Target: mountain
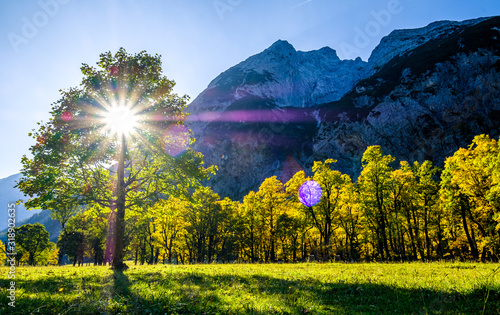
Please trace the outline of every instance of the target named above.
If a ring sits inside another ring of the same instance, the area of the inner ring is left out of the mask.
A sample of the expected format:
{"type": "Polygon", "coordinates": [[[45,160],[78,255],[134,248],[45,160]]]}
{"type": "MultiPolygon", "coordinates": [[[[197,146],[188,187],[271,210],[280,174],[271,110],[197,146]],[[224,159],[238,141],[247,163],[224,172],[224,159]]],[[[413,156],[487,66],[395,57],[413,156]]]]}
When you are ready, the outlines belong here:
{"type": "MultiPolygon", "coordinates": [[[[14,203],[18,200],[26,200],[26,198],[22,192],[18,189],[13,187],[17,184],[17,181],[21,178],[22,174],[16,174],[6,178],[0,179],[0,203],[1,207],[0,212],[0,230],[5,229],[8,225],[8,204],[14,203]]],[[[17,223],[27,219],[40,211],[41,210],[28,210],[22,205],[16,205],[16,214],[15,218],[16,222],[16,226],[20,226],[17,223]]]]}
{"type": "Polygon", "coordinates": [[[420,161],[428,159],[439,165],[443,164],[445,158],[461,147],[467,146],[475,135],[483,133],[498,137],[500,122],[500,16],[459,22],[440,21],[419,29],[394,31],[382,39],[367,62],[360,60],[340,60],[335,51],[328,47],[308,52],[297,51],[288,42],[279,40],[267,49],[220,74],[186,109],[190,116],[187,122],[196,137],[195,148],[204,154],[208,164],[218,165],[219,171],[209,184],[221,195],[240,200],[249,190],[255,190],[266,177],[276,175],[284,182],[300,169],[310,173],[313,161],[334,158],[338,160],[336,168],[356,178],[361,168],[361,156],[368,145],[381,145],[385,153],[393,155],[397,160],[420,161]]]}
{"type": "Polygon", "coordinates": [[[354,83],[365,77],[368,71],[367,63],[358,58],[354,61],[350,60],[340,60],[335,51],[328,46],[316,51],[306,52],[296,51],[293,46],[286,41],[279,40],[260,54],[251,57],[226,71],[213,80],[209,85],[189,106],[188,110],[191,114],[191,118],[199,122],[194,128],[202,128],[236,102],[251,96],[263,99],[272,100],[274,105],[281,108],[288,107],[307,108],[316,105],[338,100],[351,89],[354,83]],[[207,113],[211,117],[205,117],[207,113]]]}
{"type": "Polygon", "coordinates": [[[316,51],[306,52],[297,51],[288,42],[279,40],[260,54],[251,57],[221,74],[188,106],[189,117],[187,122],[197,138],[196,149],[204,153],[207,163],[219,165],[218,180],[211,183],[212,187],[223,195],[234,197],[247,194],[249,186],[257,188],[265,177],[273,175],[280,166],[280,161],[286,160],[289,152],[294,153],[311,150],[312,146],[310,140],[314,135],[318,126],[318,111],[313,110],[314,106],[338,100],[353,87],[355,83],[366,76],[371,69],[361,59],[341,61],[333,49],[326,47],[316,51]],[[226,192],[226,186],[230,182],[232,193],[226,192]]]}
{"type": "Polygon", "coordinates": [[[479,23],[488,19],[489,18],[477,18],[479,19],[467,20],[462,22],[448,21],[440,21],[432,23],[425,27],[421,28],[406,30],[395,30],[387,36],[382,39],[380,44],[376,47],[369,58],[369,62],[372,67],[381,67],[392,59],[397,56],[401,56],[426,43],[432,40],[437,40],[445,38],[454,33],[463,31],[468,27],[479,23]]]}
{"type": "MultiPolygon", "coordinates": [[[[50,211],[46,210],[47,211],[38,211],[28,218],[24,220],[16,222],[16,228],[25,224],[32,224],[39,223],[45,226],[46,229],[49,233],[49,241],[56,243],[59,235],[61,231],[61,226],[58,221],[54,220],[50,217],[50,211]]],[[[4,243],[7,238],[6,234],[8,229],[6,228],[0,231],[0,238],[4,243]]]]}

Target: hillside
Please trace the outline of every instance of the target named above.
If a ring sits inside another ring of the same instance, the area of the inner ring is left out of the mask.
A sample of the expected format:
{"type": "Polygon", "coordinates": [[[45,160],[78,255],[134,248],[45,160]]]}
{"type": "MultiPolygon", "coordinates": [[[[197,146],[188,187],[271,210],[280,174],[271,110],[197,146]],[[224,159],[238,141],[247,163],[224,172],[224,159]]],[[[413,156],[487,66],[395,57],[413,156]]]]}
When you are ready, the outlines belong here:
{"type": "MultiPolygon", "coordinates": [[[[8,225],[8,204],[14,203],[18,200],[25,200],[26,197],[24,195],[19,189],[15,188],[16,182],[21,178],[21,174],[16,174],[6,178],[0,179],[0,203],[1,207],[0,212],[0,230],[5,229],[8,225]]],[[[40,212],[40,210],[28,210],[22,205],[16,205],[16,222],[20,222],[29,218],[35,214],[40,212]]]]}
{"type": "MultiPolygon", "coordinates": [[[[49,240],[52,242],[56,243],[58,239],[59,235],[61,231],[61,227],[58,221],[51,219],[50,215],[50,211],[41,211],[34,214],[27,219],[20,221],[15,225],[18,227],[25,224],[32,224],[39,223],[45,226],[46,230],[50,233],[49,240]]],[[[0,239],[4,242],[6,238],[5,236],[7,232],[7,228],[0,231],[0,239]]]]}

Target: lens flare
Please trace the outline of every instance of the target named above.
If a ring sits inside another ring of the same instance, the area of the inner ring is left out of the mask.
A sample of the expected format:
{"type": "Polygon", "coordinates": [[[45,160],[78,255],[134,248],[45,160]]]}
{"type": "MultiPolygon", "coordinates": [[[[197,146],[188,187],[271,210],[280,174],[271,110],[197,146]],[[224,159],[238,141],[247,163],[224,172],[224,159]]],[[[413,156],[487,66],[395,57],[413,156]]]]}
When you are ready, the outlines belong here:
{"type": "Polygon", "coordinates": [[[104,116],[104,120],[108,128],[115,133],[120,135],[124,134],[127,135],[131,133],[135,129],[137,122],[137,116],[128,108],[124,106],[116,106],[108,109],[104,116]]]}
{"type": "Polygon", "coordinates": [[[109,68],[109,72],[111,76],[117,76],[119,71],[119,70],[117,66],[112,66],[109,68]]]}
{"type": "Polygon", "coordinates": [[[280,178],[283,183],[285,183],[289,181],[297,172],[302,171],[303,171],[303,169],[298,162],[292,155],[288,155],[283,165],[283,167],[280,173],[280,178]]]}
{"type": "Polygon", "coordinates": [[[321,199],[322,194],[322,190],[320,186],[316,181],[310,180],[311,181],[306,181],[299,189],[299,199],[301,203],[308,207],[311,207],[317,204],[321,199]]]}
{"type": "Polygon", "coordinates": [[[164,133],[163,138],[163,147],[165,152],[171,156],[177,156],[183,153],[187,148],[189,144],[189,132],[188,128],[183,125],[170,125],[164,133]]]}
{"type": "Polygon", "coordinates": [[[73,117],[71,113],[67,111],[66,111],[61,115],[61,119],[66,122],[71,121],[73,117]]]}

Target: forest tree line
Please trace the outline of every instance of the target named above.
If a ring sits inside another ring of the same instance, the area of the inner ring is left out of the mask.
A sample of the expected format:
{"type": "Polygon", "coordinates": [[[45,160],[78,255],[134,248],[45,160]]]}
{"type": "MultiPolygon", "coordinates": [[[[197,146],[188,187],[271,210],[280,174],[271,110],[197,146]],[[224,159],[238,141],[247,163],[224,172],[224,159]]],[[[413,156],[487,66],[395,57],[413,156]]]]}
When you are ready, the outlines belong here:
{"type": "MultiPolygon", "coordinates": [[[[200,186],[190,194],[168,197],[143,206],[137,205],[129,208],[126,216],[125,257],[139,264],[173,263],[248,262],[295,262],[312,260],[327,261],[429,261],[443,259],[452,259],[482,261],[500,261],[500,148],[498,142],[486,135],[476,136],[469,148],[461,148],[445,161],[443,170],[435,166],[430,161],[409,163],[404,161],[394,168],[394,157],[384,154],[379,146],[369,146],[362,156],[362,171],[356,182],[348,175],[335,170],[335,159],[314,163],[311,177],[299,170],[287,183],[282,183],[275,176],[265,179],[257,191],[251,191],[240,202],[220,197],[208,187],[200,186]],[[322,187],[321,202],[308,208],[299,201],[299,188],[306,180],[314,180],[322,187]]],[[[95,265],[110,262],[107,251],[113,238],[111,226],[114,219],[109,208],[96,206],[52,210],[52,216],[62,222],[63,229],[56,245],[48,242],[48,234],[37,233],[46,240],[36,249],[33,244],[16,244],[20,263],[38,264],[57,261],[57,255],[66,254],[73,264],[82,263],[85,257],[95,265]]]]}

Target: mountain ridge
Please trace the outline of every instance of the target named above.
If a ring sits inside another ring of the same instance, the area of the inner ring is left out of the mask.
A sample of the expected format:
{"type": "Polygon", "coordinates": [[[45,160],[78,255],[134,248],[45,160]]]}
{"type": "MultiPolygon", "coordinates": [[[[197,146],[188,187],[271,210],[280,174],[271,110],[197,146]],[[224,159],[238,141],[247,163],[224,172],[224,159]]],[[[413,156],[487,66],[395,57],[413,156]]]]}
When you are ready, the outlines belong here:
{"type": "Polygon", "coordinates": [[[207,88],[186,108],[189,115],[187,122],[197,140],[194,148],[205,154],[207,164],[219,165],[219,173],[208,183],[221,195],[238,200],[250,190],[256,190],[265,177],[276,175],[284,182],[296,170],[304,170],[308,173],[314,161],[335,158],[338,162],[335,167],[353,177],[359,174],[361,154],[368,145],[381,145],[386,153],[411,161],[429,159],[438,164],[443,162],[445,157],[460,147],[467,146],[475,133],[486,133],[498,137],[500,121],[498,86],[500,66],[500,17],[485,17],[461,22],[451,21],[439,21],[414,30],[396,30],[384,37],[366,62],[358,58],[354,60],[341,60],[334,49],[327,47],[307,52],[297,51],[287,40],[278,40],[262,52],[252,56],[223,72],[211,81],[207,88]],[[412,48],[404,43],[413,43],[412,48]]]}
{"type": "Polygon", "coordinates": [[[489,17],[483,17],[459,22],[447,20],[433,22],[426,26],[420,28],[401,30],[394,30],[388,35],[382,38],[380,43],[372,52],[368,60],[368,61],[374,68],[379,67],[388,62],[393,58],[412,50],[426,43],[431,40],[436,39],[451,31],[455,31],[457,27],[460,28],[474,25],[489,19],[489,17]]]}
{"type": "MultiPolygon", "coordinates": [[[[8,225],[8,204],[15,203],[19,200],[26,200],[26,198],[22,192],[18,189],[13,187],[17,184],[17,181],[21,178],[21,174],[19,173],[0,179],[0,204],[2,205],[0,220],[0,230],[5,229],[8,225]]],[[[33,215],[40,212],[42,210],[28,210],[22,205],[16,205],[15,218],[16,222],[20,222],[27,219],[33,215]]]]}
{"type": "Polygon", "coordinates": [[[500,17],[488,17],[459,22],[451,21],[434,22],[423,28],[408,31],[398,30],[385,37],[366,62],[360,60],[340,60],[333,49],[325,48],[309,52],[296,51],[288,42],[279,40],[262,52],[251,57],[222,73],[188,106],[187,112],[191,114],[187,122],[197,140],[194,147],[205,155],[207,163],[219,165],[219,174],[209,183],[220,195],[240,199],[250,190],[255,190],[265,178],[274,175],[285,181],[286,161],[292,160],[308,173],[314,161],[333,157],[338,160],[336,167],[354,177],[360,172],[362,154],[368,145],[380,144],[386,152],[392,154],[398,159],[416,160],[429,159],[438,164],[459,147],[468,145],[476,133],[487,132],[494,136],[498,134],[496,112],[499,106],[497,95],[498,58],[500,54],[498,35],[494,28],[500,29],[500,17]],[[487,110],[477,114],[456,95],[460,94],[471,102],[488,104],[487,110]],[[458,125],[461,115],[471,118],[464,126],[458,125]],[[475,94],[477,89],[489,96],[483,100],[475,94]],[[409,50],[400,48],[410,42],[414,45],[409,50]],[[459,118],[440,117],[445,113],[459,118]],[[467,68],[472,78],[462,73],[467,68]],[[236,110],[239,120],[232,120],[236,110]],[[490,86],[480,85],[481,80],[490,86]]]}

